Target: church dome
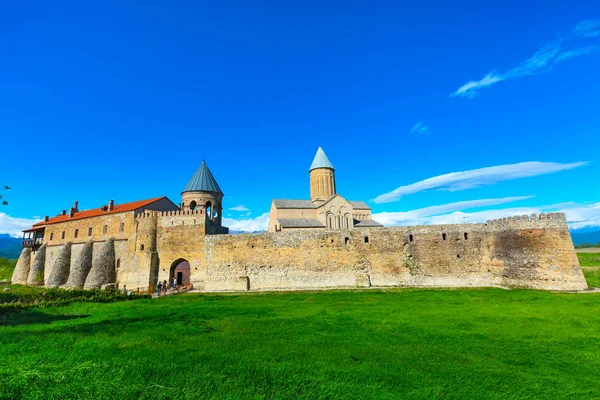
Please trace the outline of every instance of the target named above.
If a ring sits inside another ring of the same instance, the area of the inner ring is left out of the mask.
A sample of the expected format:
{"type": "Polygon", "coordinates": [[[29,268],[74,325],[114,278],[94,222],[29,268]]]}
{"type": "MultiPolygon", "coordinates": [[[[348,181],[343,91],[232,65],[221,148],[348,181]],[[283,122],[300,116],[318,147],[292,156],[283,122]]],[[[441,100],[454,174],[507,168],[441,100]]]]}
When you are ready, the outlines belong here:
{"type": "Polygon", "coordinates": [[[216,193],[223,194],[216,180],[207,166],[204,160],[203,160],[201,165],[192,177],[182,192],[182,193],[189,192],[212,192],[216,193]]]}
{"type": "Polygon", "coordinates": [[[333,170],[335,170],[333,166],[330,161],[321,147],[319,147],[311,165],[309,172],[315,169],[322,168],[327,168],[333,170]]]}

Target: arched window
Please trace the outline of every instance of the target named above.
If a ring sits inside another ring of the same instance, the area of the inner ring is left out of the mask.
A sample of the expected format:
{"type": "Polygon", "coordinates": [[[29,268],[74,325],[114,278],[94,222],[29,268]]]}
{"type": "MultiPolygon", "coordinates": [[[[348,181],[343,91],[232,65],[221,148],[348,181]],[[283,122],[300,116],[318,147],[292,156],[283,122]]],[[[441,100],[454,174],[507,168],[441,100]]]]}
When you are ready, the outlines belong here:
{"type": "Polygon", "coordinates": [[[74,238],[77,238],[78,236],[78,229],[75,229],[74,234],[74,238]]]}
{"type": "Polygon", "coordinates": [[[117,259],[116,265],[117,271],[120,267],[120,259],[117,259]]]}
{"type": "Polygon", "coordinates": [[[326,219],[326,225],[327,229],[333,229],[333,215],[331,214],[327,214],[326,219]]]}
{"type": "Polygon", "coordinates": [[[140,249],[141,250],[143,251],[144,249],[144,244],[141,244],[140,249]]]}
{"type": "Polygon", "coordinates": [[[447,237],[446,233],[442,233],[442,237],[444,241],[448,238],[447,237]]]}
{"type": "Polygon", "coordinates": [[[50,240],[53,240],[53,233],[50,233],[50,240]]]}
{"type": "Polygon", "coordinates": [[[62,230],[61,239],[64,239],[65,237],[65,231],[63,231],[62,230]]]}
{"type": "Polygon", "coordinates": [[[345,228],[350,228],[352,227],[352,223],[351,218],[349,214],[345,214],[344,219],[345,228]]]}
{"type": "Polygon", "coordinates": [[[414,240],[414,238],[412,234],[410,234],[409,237],[409,242],[413,242],[414,240]]]}
{"type": "Polygon", "coordinates": [[[206,212],[206,216],[208,219],[212,219],[212,214],[211,216],[212,208],[212,203],[209,201],[207,201],[205,205],[206,212]]]}
{"type": "Polygon", "coordinates": [[[103,228],[103,234],[106,234],[107,232],[107,225],[104,225],[103,228]]]}
{"type": "Polygon", "coordinates": [[[197,205],[196,201],[192,201],[189,206],[190,211],[191,210],[195,210],[197,206],[197,205]]]}
{"type": "Polygon", "coordinates": [[[345,237],[345,240],[344,241],[346,245],[350,244],[350,239],[349,237],[345,237]]]}
{"type": "Polygon", "coordinates": [[[364,243],[368,243],[367,244],[369,243],[369,238],[370,237],[366,236],[364,238],[364,243]]]}
{"type": "Polygon", "coordinates": [[[465,232],[464,235],[464,239],[467,240],[468,240],[468,233],[465,232]]]}

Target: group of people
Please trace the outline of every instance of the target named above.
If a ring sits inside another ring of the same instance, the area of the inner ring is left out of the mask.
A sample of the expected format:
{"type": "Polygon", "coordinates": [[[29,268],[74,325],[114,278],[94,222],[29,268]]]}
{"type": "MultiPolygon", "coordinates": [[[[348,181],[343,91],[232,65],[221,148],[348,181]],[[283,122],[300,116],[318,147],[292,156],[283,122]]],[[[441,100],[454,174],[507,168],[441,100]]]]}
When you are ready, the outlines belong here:
{"type": "MultiPolygon", "coordinates": [[[[163,295],[166,295],[168,290],[169,284],[166,279],[162,282],[158,281],[157,288],[157,297],[161,297],[161,291],[163,295]]],[[[172,282],[172,286],[173,293],[177,291],[178,282],[176,277],[174,277],[172,282]]]]}

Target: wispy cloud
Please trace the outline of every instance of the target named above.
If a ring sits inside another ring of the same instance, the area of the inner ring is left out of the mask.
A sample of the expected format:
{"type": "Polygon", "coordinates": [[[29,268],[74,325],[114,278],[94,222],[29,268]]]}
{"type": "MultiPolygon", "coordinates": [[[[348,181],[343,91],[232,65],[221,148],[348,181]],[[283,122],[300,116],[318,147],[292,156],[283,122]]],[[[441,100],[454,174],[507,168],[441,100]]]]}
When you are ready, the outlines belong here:
{"type": "Polygon", "coordinates": [[[22,237],[22,231],[31,227],[35,223],[39,222],[39,219],[15,218],[8,215],[4,213],[0,213],[0,234],[9,234],[15,237],[22,237]]]}
{"type": "Polygon", "coordinates": [[[250,211],[248,208],[242,205],[237,205],[237,206],[229,208],[229,210],[241,212],[245,212],[250,211]]]}
{"type": "Polygon", "coordinates": [[[243,219],[223,218],[223,225],[229,227],[230,231],[247,232],[266,231],[268,227],[269,214],[268,212],[254,218],[243,219]]]}
{"type": "Polygon", "coordinates": [[[433,216],[450,213],[461,210],[492,206],[529,199],[534,196],[521,196],[517,197],[510,197],[473,200],[457,202],[427,207],[419,209],[403,212],[384,212],[373,214],[373,219],[385,225],[414,225],[427,224],[427,221],[433,216]]]}
{"type": "Polygon", "coordinates": [[[478,81],[470,81],[459,88],[450,96],[458,96],[472,98],[483,88],[505,80],[514,79],[537,74],[548,71],[561,62],[571,58],[593,53],[600,50],[599,44],[590,44],[590,39],[596,38],[600,37],[600,20],[596,19],[581,22],[566,35],[552,40],[540,47],[534,55],[511,69],[500,73],[495,70],[491,71],[478,81]],[[585,41],[589,43],[582,43],[585,41]]]}
{"type": "Polygon", "coordinates": [[[489,167],[461,172],[454,172],[430,178],[405,186],[401,186],[390,192],[377,196],[373,201],[376,203],[385,203],[397,201],[403,196],[432,189],[450,191],[457,191],[474,188],[485,185],[493,184],[497,182],[519,178],[530,177],[572,169],[586,165],[588,162],[580,162],[565,164],[549,162],[523,162],[520,163],[489,167]]]}
{"type": "MultiPolygon", "coordinates": [[[[373,219],[388,226],[401,225],[424,225],[480,223],[488,220],[520,215],[527,215],[551,212],[565,212],[570,228],[577,229],[588,227],[600,227],[600,203],[587,204],[567,203],[535,207],[518,207],[471,212],[461,211],[474,207],[469,203],[476,204],[480,202],[487,202],[491,200],[476,200],[472,202],[462,202],[430,207],[406,212],[393,212],[373,214],[373,219]]],[[[490,199],[493,200],[503,200],[507,203],[521,198],[507,198],[505,199],[490,199]]]]}
{"type": "Polygon", "coordinates": [[[429,127],[423,124],[423,121],[419,121],[418,123],[413,126],[410,132],[413,134],[422,135],[428,135],[430,134],[429,127]]]}

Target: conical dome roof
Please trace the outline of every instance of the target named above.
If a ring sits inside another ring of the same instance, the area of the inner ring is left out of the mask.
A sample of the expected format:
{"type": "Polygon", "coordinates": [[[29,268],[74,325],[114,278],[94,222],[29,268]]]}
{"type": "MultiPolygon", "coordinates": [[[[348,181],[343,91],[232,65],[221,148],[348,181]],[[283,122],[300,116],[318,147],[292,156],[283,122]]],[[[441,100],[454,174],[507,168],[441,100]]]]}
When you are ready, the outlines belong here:
{"type": "Polygon", "coordinates": [[[203,160],[201,165],[192,177],[184,189],[182,193],[187,192],[203,191],[206,192],[215,192],[221,194],[223,194],[217,182],[209,169],[206,164],[204,160],[203,160]]]}
{"type": "Polygon", "coordinates": [[[328,168],[334,170],[335,170],[325,153],[321,147],[319,147],[311,165],[309,172],[313,170],[313,169],[322,168],[328,168]]]}

